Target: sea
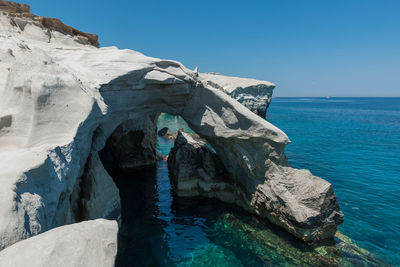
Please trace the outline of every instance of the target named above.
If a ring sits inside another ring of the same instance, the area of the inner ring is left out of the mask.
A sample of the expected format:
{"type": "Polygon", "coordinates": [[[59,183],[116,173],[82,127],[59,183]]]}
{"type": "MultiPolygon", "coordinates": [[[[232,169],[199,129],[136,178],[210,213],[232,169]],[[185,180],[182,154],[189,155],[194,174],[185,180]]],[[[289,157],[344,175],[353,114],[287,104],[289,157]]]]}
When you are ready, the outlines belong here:
{"type": "Polygon", "coordinates": [[[274,98],[271,103],[267,116],[267,120],[281,129],[287,134],[292,142],[286,149],[286,154],[293,167],[309,169],[314,174],[327,180],[332,184],[339,201],[340,207],[345,216],[340,231],[353,239],[357,244],[375,253],[394,265],[400,266],[400,98],[274,98]]]}
{"type": "MultiPolygon", "coordinates": [[[[215,200],[196,198],[181,198],[174,196],[169,181],[167,163],[161,160],[156,166],[134,173],[120,174],[117,184],[120,189],[122,208],[122,217],[119,234],[119,249],[117,257],[117,266],[321,266],[400,266],[400,98],[274,98],[268,110],[267,120],[284,131],[293,142],[286,147],[286,154],[291,164],[297,168],[304,168],[332,183],[344,216],[344,223],[339,227],[343,242],[336,238],[331,243],[312,245],[304,244],[283,230],[237,208],[215,200]]],[[[181,128],[190,132],[189,126],[179,117],[163,114],[158,119],[158,128],[168,127],[174,132],[181,128]]],[[[174,142],[158,136],[157,148],[161,154],[167,155],[174,142]]]]}

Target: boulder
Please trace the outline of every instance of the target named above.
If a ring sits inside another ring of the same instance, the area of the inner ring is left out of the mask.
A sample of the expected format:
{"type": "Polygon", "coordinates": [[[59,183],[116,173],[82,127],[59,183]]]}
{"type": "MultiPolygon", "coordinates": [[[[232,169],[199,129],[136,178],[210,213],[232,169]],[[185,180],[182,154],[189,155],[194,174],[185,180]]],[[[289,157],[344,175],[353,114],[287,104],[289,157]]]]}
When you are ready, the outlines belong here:
{"type": "Polygon", "coordinates": [[[172,133],[168,127],[163,127],[163,128],[159,130],[157,134],[159,135],[157,136],[163,137],[167,139],[174,139],[176,138],[176,134],[172,133]]]}
{"type": "Polygon", "coordinates": [[[0,252],[0,266],[21,267],[27,266],[34,267],[47,267],[60,266],[83,267],[114,266],[117,250],[117,241],[118,225],[116,221],[109,221],[102,219],[90,221],[59,227],[23,241],[17,243],[5,249],[0,252]]]}
{"type": "Polygon", "coordinates": [[[159,137],[166,135],[167,134],[169,130],[168,127],[164,127],[158,131],[158,136],[161,136],[159,137]]]}

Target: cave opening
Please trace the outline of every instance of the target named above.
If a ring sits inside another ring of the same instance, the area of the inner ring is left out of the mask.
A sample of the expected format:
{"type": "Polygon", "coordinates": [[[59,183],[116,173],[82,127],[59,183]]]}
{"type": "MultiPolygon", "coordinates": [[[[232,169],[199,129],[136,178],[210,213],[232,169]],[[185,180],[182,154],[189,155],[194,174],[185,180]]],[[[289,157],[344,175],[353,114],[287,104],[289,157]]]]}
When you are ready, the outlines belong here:
{"type": "MultiPolygon", "coordinates": [[[[238,207],[213,198],[195,197],[179,197],[173,193],[173,183],[170,179],[167,158],[170,150],[173,146],[178,131],[183,131],[193,136],[197,135],[190,128],[183,119],[177,116],[162,113],[157,115],[126,121],[118,126],[105,142],[104,148],[92,155],[87,164],[87,170],[94,169],[89,166],[93,160],[93,155],[98,155],[101,165],[109,175],[109,179],[118,189],[120,205],[120,211],[113,214],[119,214],[118,248],[115,266],[169,266],[198,264],[202,266],[220,266],[241,265],[261,266],[272,263],[268,259],[259,256],[253,248],[255,243],[243,235],[242,231],[246,224],[260,223],[256,218],[238,207]],[[246,247],[242,244],[247,241],[246,247]]],[[[288,235],[275,227],[268,224],[262,224],[262,228],[276,229],[280,236],[291,239],[288,235]]]]}
{"type": "Polygon", "coordinates": [[[167,156],[174,143],[178,130],[195,135],[188,125],[180,117],[162,113],[157,117],[152,117],[147,121],[152,123],[141,123],[141,130],[126,123],[117,127],[113,134],[107,139],[104,149],[99,152],[99,157],[118,188],[121,204],[121,216],[119,220],[118,249],[116,260],[116,266],[174,266],[180,264],[190,264],[194,261],[199,262],[205,261],[220,264],[214,261],[220,258],[221,253],[229,253],[242,264],[253,263],[257,265],[263,264],[259,258],[241,245],[241,239],[231,240],[231,233],[227,230],[224,216],[228,212],[235,212],[236,216],[240,216],[241,212],[235,207],[213,199],[198,197],[179,197],[173,194],[167,163],[167,156]]]}
{"type": "MultiPolygon", "coordinates": [[[[130,266],[134,265],[147,266],[171,266],[177,259],[177,254],[181,255],[184,246],[190,247],[190,240],[198,239],[198,233],[190,233],[192,228],[197,228],[197,219],[190,220],[179,224],[188,232],[185,238],[178,237],[172,228],[177,226],[173,219],[184,217],[194,217],[187,212],[194,206],[199,206],[199,199],[192,199],[183,201],[186,205],[180,205],[176,203],[183,203],[173,196],[168,174],[167,159],[169,151],[173,146],[178,130],[195,134],[181,117],[163,113],[158,116],[152,116],[139,120],[127,121],[118,126],[106,141],[105,146],[98,154],[105,169],[110,175],[119,191],[121,209],[119,221],[118,244],[118,251],[116,261],[116,266],[130,266]],[[175,214],[178,208],[181,215],[175,214]]],[[[199,217],[205,219],[203,215],[199,217]]]]}

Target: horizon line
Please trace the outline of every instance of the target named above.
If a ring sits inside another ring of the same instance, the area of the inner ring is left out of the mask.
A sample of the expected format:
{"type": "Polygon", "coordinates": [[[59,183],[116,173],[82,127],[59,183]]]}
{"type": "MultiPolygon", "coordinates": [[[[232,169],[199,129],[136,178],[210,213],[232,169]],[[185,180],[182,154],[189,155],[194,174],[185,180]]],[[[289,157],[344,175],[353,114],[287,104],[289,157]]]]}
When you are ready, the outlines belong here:
{"type": "Polygon", "coordinates": [[[334,98],[400,98],[400,96],[272,96],[272,98],[327,98],[325,99],[334,98]]]}

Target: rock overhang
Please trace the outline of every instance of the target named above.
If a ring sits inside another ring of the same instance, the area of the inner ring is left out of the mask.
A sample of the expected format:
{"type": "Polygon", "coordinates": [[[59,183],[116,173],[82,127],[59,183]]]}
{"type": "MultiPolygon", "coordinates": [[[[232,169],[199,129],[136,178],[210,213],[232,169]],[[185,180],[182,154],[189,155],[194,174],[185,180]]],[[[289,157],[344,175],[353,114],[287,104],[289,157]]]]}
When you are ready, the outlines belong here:
{"type": "MultiPolygon", "coordinates": [[[[77,190],[83,190],[77,185],[85,171],[85,167],[99,164],[97,154],[117,127],[127,121],[136,121],[139,125],[143,120],[162,112],[182,116],[194,130],[204,137],[223,155],[222,162],[231,173],[237,172],[233,179],[237,179],[241,176],[249,178],[240,182],[242,187],[268,180],[265,176],[275,170],[274,176],[294,174],[287,169],[284,148],[290,141],[282,131],[253,113],[220,90],[208,85],[209,79],[202,78],[202,74],[187,69],[179,62],[152,58],[131,50],[119,50],[115,48],[98,48],[78,43],[63,33],[55,33],[51,40],[32,38],[27,32],[21,33],[18,25],[11,24],[8,16],[0,15],[0,47],[0,56],[7,59],[0,62],[1,75],[5,82],[0,84],[0,119],[10,121],[0,131],[0,144],[4,150],[0,153],[8,159],[0,161],[1,177],[5,182],[1,192],[4,203],[0,208],[3,220],[0,224],[1,248],[17,241],[46,230],[74,221],[72,213],[73,205],[67,201],[77,190]],[[51,185],[51,191],[44,188],[46,183],[51,185]]],[[[110,178],[101,166],[90,171],[107,182],[110,178]]],[[[266,205],[263,201],[266,197],[265,193],[254,196],[255,205],[266,205]]],[[[46,33],[40,25],[32,24],[26,31],[46,33]]],[[[115,189],[108,193],[115,197],[115,189]]],[[[101,211],[93,210],[92,215],[101,211]]],[[[230,81],[241,79],[226,79],[230,81]]]]}

